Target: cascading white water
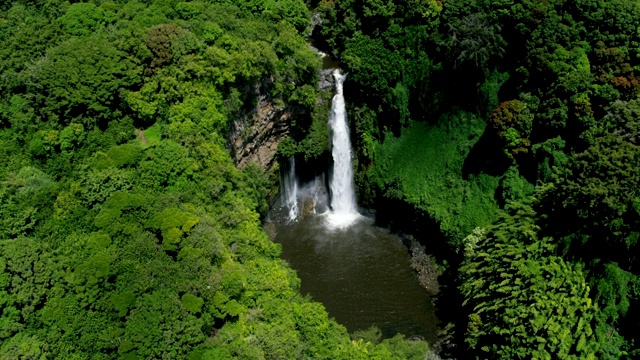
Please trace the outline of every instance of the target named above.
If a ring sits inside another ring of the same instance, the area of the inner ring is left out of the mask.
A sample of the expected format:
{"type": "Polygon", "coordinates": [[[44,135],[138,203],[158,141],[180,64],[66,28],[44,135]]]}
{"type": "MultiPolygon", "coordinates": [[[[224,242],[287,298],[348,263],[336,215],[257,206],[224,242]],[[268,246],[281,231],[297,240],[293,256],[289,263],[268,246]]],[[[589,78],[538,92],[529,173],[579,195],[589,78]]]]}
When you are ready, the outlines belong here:
{"type": "Polygon", "coordinates": [[[289,168],[287,173],[285,173],[283,180],[283,188],[281,193],[282,199],[282,203],[288,210],[288,215],[289,221],[295,221],[299,214],[298,203],[297,198],[298,194],[298,183],[295,172],[295,160],[293,156],[289,160],[289,168]]]}
{"type": "Polygon", "coordinates": [[[345,106],[345,101],[343,93],[343,83],[346,79],[346,75],[342,75],[338,69],[333,72],[336,82],[336,94],[333,96],[331,114],[329,119],[329,123],[332,133],[332,147],[333,167],[330,180],[331,204],[332,212],[328,215],[329,223],[332,227],[338,227],[342,228],[350,225],[360,217],[357,211],[357,206],[354,187],[351,152],[351,146],[345,106]]]}

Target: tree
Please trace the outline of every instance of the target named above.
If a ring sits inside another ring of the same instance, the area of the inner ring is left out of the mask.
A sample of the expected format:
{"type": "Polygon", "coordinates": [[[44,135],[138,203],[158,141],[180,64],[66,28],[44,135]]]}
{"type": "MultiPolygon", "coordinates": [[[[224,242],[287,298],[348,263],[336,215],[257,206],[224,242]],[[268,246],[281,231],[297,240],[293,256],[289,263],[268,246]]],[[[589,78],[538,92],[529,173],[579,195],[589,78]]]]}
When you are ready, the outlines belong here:
{"type": "Polygon", "coordinates": [[[28,70],[28,93],[39,107],[39,113],[44,121],[49,121],[54,127],[56,123],[68,124],[74,121],[84,124],[86,129],[93,129],[97,126],[106,127],[107,122],[113,118],[113,113],[118,108],[120,90],[134,85],[138,80],[138,69],[129,61],[102,36],[95,35],[87,39],[72,38],[58,46],[49,49],[44,57],[37,60],[28,70]]]}
{"type": "Polygon", "coordinates": [[[145,40],[145,44],[153,54],[154,58],[150,65],[152,69],[168,64],[171,62],[174,56],[172,49],[173,40],[177,38],[180,34],[186,31],[174,23],[170,23],[168,24],[163,24],[155,26],[147,31],[147,36],[145,40]]]}
{"type": "Polygon", "coordinates": [[[625,141],[637,146],[640,146],[640,99],[634,99],[627,102],[621,101],[617,101],[612,104],[607,115],[604,119],[604,127],[613,135],[625,141]]]}
{"type": "Polygon", "coordinates": [[[486,16],[480,13],[474,13],[459,19],[452,20],[449,24],[449,32],[448,43],[457,66],[466,62],[472,63],[479,68],[484,68],[489,60],[494,57],[501,57],[504,53],[506,44],[500,34],[501,28],[499,24],[492,24],[486,16]]]}
{"type": "Polygon", "coordinates": [[[525,103],[519,100],[512,100],[501,103],[491,114],[491,123],[498,136],[504,142],[503,146],[508,156],[513,157],[528,153],[531,143],[529,138],[532,130],[533,116],[525,103]]]}
{"type": "Polygon", "coordinates": [[[465,260],[460,270],[463,281],[460,288],[465,298],[464,305],[469,312],[466,341],[476,358],[504,359],[526,358],[594,359],[598,346],[591,327],[596,311],[589,296],[590,290],[580,269],[553,255],[554,246],[551,238],[538,239],[539,228],[535,224],[535,213],[529,205],[515,204],[509,210],[510,214],[504,214],[487,230],[479,229],[465,239],[465,260]]]}
{"type": "MultiPolygon", "coordinates": [[[[574,154],[564,168],[559,171],[555,181],[543,194],[539,211],[549,215],[548,221],[549,231],[563,236],[570,235],[595,236],[595,241],[606,247],[605,243],[625,246],[635,227],[636,210],[633,202],[638,196],[637,184],[640,180],[640,152],[638,146],[625,141],[621,137],[611,134],[605,134],[596,139],[594,143],[583,152],[574,154]]],[[[584,242],[583,238],[578,242],[584,242]]],[[[598,255],[597,251],[592,254],[598,255]]]]}
{"type": "Polygon", "coordinates": [[[76,36],[87,36],[92,34],[98,30],[102,26],[116,19],[116,15],[110,11],[106,11],[102,8],[90,3],[75,3],[68,7],[66,13],[59,20],[69,34],[76,36]]]}

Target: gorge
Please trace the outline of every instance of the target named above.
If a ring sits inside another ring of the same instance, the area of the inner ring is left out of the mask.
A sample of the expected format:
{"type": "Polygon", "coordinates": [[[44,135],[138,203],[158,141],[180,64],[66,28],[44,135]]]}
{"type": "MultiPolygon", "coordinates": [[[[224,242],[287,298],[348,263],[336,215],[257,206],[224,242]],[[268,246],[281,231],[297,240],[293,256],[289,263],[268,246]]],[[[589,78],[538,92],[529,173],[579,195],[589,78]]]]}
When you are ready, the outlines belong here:
{"type": "Polygon", "coordinates": [[[335,92],[328,121],[331,131],[331,151],[332,155],[328,185],[321,175],[307,183],[298,184],[294,159],[290,158],[282,180],[281,198],[272,207],[266,228],[275,242],[282,244],[283,248],[282,256],[297,272],[302,282],[301,291],[324,305],[330,314],[351,332],[367,330],[371,327],[379,328],[384,338],[390,338],[399,333],[409,337],[426,339],[431,343],[436,343],[438,323],[432,301],[425,289],[421,287],[410,265],[410,257],[406,246],[400,238],[387,230],[376,226],[372,217],[366,217],[358,213],[352,173],[352,153],[343,90],[343,84],[346,78],[337,69],[332,72],[335,79],[335,92]]]}

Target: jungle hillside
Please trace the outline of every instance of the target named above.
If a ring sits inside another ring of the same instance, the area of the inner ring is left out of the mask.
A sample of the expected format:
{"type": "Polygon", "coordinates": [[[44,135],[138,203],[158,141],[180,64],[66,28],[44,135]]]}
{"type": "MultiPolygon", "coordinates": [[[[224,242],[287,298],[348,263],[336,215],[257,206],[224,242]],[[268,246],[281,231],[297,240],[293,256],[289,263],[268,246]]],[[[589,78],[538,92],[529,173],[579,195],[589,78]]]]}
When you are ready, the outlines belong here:
{"type": "Polygon", "coordinates": [[[15,0],[0,3],[0,359],[205,359],[632,359],[640,356],[640,68],[640,2],[636,0],[397,0],[112,0],[15,0]],[[323,305],[300,293],[300,280],[261,227],[280,183],[278,166],[294,156],[302,169],[326,165],[329,149],[327,121],[329,94],[318,87],[322,61],[315,48],[330,55],[349,76],[344,91],[353,146],[353,165],[359,205],[372,210],[381,225],[414,236],[441,271],[436,302],[443,341],[431,344],[399,334],[386,340],[369,333],[350,334],[328,314],[323,305]],[[264,140],[236,130],[260,106],[290,114],[272,166],[237,163],[231,148],[234,136],[251,143],[264,140]]]}

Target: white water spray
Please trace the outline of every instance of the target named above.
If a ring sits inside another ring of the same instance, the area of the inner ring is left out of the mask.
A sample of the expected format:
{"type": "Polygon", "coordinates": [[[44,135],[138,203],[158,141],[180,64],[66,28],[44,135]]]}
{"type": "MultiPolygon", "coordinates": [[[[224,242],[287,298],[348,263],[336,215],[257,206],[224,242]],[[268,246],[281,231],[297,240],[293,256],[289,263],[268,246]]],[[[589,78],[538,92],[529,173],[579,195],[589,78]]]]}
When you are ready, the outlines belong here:
{"type": "Polygon", "coordinates": [[[285,173],[283,181],[283,188],[281,193],[282,199],[282,203],[288,210],[288,217],[289,221],[295,221],[298,217],[299,213],[297,197],[298,197],[298,183],[295,172],[295,160],[293,156],[289,160],[289,168],[287,173],[285,173]]]}
{"type": "Polygon", "coordinates": [[[350,225],[360,217],[357,211],[357,206],[354,187],[351,152],[351,146],[345,106],[345,101],[343,93],[343,83],[347,75],[342,75],[338,69],[333,72],[336,82],[336,93],[332,101],[331,115],[329,119],[329,123],[332,133],[332,146],[333,168],[330,180],[331,204],[332,212],[328,215],[329,226],[342,228],[350,225]]]}

